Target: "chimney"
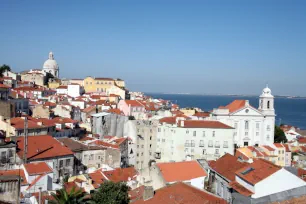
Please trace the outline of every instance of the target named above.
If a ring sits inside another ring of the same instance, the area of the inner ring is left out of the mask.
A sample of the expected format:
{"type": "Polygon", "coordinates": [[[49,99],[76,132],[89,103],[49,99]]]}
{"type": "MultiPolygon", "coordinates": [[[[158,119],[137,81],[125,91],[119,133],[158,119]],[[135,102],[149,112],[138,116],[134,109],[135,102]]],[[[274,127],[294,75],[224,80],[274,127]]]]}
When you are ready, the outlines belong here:
{"type": "Polygon", "coordinates": [[[143,194],[143,200],[145,201],[150,199],[153,198],[154,194],[154,191],[153,186],[145,186],[143,194]]]}

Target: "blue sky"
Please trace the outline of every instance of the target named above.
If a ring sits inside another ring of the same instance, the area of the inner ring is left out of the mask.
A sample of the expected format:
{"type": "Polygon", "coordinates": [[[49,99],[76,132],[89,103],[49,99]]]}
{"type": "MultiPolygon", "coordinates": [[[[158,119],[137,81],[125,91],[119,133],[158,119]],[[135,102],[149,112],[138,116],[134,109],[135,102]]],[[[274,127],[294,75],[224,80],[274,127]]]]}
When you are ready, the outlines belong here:
{"type": "Polygon", "coordinates": [[[114,0],[106,1],[25,1],[3,0],[0,4],[0,24],[1,28],[0,37],[0,64],[9,64],[15,72],[35,68],[41,68],[43,63],[48,58],[48,52],[52,50],[59,65],[61,77],[72,78],[82,78],[89,75],[103,77],[119,77],[125,79],[129,89],[136,91],[189,93],[254,94],[259,94],[267,82],[271,88],[274,94],[306,95],[306,1],[287,0],[225,1],[200,1],[160,0],[118,1],[114,0]]]}

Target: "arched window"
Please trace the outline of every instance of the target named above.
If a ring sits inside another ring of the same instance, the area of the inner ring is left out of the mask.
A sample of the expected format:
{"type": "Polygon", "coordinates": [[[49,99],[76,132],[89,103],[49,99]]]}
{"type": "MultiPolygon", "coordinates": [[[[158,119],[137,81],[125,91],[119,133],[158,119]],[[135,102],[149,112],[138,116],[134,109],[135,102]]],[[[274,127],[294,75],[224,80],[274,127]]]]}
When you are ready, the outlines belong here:
{"type": "Polygon", "coordinates": [[[268,101],[267,104],[267,108],[270,109],[270,101],[268,101]]]}
{"type": "Polygon", "coordinates": [[[248,130],[249,128],[249,121],[245,121],[245,129],[248,130]]]}

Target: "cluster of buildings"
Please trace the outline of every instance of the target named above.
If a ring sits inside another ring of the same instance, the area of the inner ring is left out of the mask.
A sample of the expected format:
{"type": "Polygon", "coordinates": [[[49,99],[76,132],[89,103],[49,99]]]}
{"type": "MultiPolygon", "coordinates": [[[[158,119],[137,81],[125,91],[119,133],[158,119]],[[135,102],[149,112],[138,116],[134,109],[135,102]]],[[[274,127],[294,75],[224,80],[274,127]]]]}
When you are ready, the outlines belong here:
{"type": "Polygon", "coordinates": [[[116,78],[88,77],[81,79],[63,79],[59,77],[59,67],[51,51],[42,69],[33,69],[19,73],[6,71],[0,79],[0,201],[15,203],[21,202],[30,204],[45,203],[52,199],[51,193],[62,188],[69,190],[76,188],[90,194],[106,181],[124,182],[128,185],[131,203],[252,203],[269,203],[286,201],[294,199],[302,199],[306,189],[306,137],[303,131],[291,126],[282,126],[289,143],[274,143],[275,112],[273,95],[268,87],[264,88],[259,98],[259,107],[255,108],[246,100],[236,100],[227,105],[205,112],[197,108],[182,108],[170,101],[150,97],[138,92],[130,92],[126,87],[124,80],[116,78]]]}

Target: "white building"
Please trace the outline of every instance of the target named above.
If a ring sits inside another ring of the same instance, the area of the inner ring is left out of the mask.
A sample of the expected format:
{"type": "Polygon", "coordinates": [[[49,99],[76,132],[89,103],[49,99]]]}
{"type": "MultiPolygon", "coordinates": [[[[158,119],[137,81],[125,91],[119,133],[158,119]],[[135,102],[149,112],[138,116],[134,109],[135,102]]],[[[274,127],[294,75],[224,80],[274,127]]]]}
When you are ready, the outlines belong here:
{"type": "Polygon", "coordinates": [[[79,84],[68,84],[67,92],[68,92],[67,94],[72,97],[76,97],[80,96],[81,90],[81,88],[79,84]]]}
{"type": "Polygon", "coordinates": [[[233,128],[218,121],[198,120],[184,120],[184,118],[174,117],[168,117],[160,120],[160,123],[158,127],[157,138],[157,147],[155,157],[158,162],[163,162],[191,160],[204,158],[209,160],[218,158],[226,153],[234,154],[233,132],[233,128]]]}
{"type": "Polygon", "coordinates": [[[45,61],[45,63],[43,65],[43,72],[45,73],[49,73],[53,75],[54,77],[59,78],[59,67],[57,63],[54,59],[54,56],[52,52],[50,52],[49,55],[49,59],[45,61]]]}
{"type": "Polygon", "coordinates": [[[270,89],[267,87],[263,89],[262,93],[259,98],[259,108],[257,109],[250,105],[248,100],[236,100],[224,107],[220,107],[213,110],[210,119],[217,120],[235,128],[234,135],[234,142],[236,146],[242,146],[265,145],[270,145],[274,143],[274,129],[275,121],[274,98],[270,89]]]}

